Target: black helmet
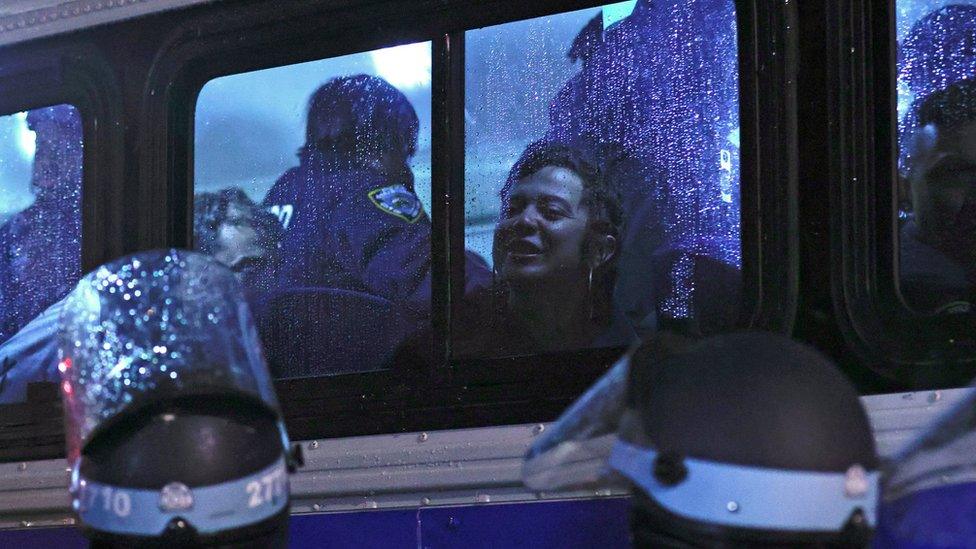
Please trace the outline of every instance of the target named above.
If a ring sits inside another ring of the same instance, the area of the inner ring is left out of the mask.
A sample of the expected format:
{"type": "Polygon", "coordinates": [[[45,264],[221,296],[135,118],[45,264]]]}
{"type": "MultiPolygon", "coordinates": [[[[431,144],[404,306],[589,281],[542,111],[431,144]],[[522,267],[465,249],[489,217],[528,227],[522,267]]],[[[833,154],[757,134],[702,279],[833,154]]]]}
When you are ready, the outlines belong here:
{"type": "MultiPolygon", "coordinates": [[[[561,441],[541,440],[533,447],[523,472],[528,485],[542,479],[538,465],[548,460],[550,470],[560,470],[559,465],[573,463],[575,469],[598,451],[601,439],[610,456],[601,478],[605,482],[609,473],[621,476],[635,489],[632,524],[635,545],[656,547],[813,545],[818,544],[866,545],[875,519],[877,459],[870,427],[855,390],[826,357],[783,336],[765,333],[736,333],[711,337],[696,343],[672,336],[654,338],[617,366],[596,386],[604,398],[588,393],[551,430],[561,441]],[[607,441],[605,433],[615,427],[617,440],[607,441]]],[[[537,489],[568,488],[565,471],[559,485],[533,486],[537,489]]],[[[602,480],[590,475],[585,481],[602,480]]]]}
{"type": "Polygon", "coordinates": [[[72,470],[71,489],[73,505],[83,527],[98,546],[175,545],[251,547],[285,546],[287,534],[289,457],[287,435],[251,316],[233,273],[203,254],[173,250],[142,253],[109,263],[84,277],[65,301],[60,323],[59,349],[66,428],[67,458],[72,470]]]}
{"type": "Polygon", "coordinates": [[[976,408],[976,394],[970,392],[963,400],[938,417],[919,437],[912,441],[884,468],[876,546],[916,548],[935,547],[972,547],[976,538],[976,521],[972,512],[976,506],[976,408]]]}

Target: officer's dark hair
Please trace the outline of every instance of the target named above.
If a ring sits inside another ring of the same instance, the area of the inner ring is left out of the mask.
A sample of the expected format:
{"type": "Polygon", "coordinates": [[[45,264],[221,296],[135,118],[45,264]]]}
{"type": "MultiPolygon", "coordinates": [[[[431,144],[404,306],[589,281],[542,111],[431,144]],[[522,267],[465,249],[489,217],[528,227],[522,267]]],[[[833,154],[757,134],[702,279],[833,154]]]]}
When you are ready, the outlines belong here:
{"type": "Polygon", "coordinates": [[[599,289],[594,305],[595,315],[605,320],[609,318],[613,288],[616,278],[616,268],[623,225],[623,211],[618,194],[611,186],[609,181],[595,156],[582,148],[572,146],[560,141],[541,139],[529,145],[510,170],[508,177],[500,192],[502,212],[507,211],[510,197],[516,183],[548,166],[566,168],[578,175],[583,184],[581,204],[585,205],[589,214],[588,229],[591,233],[608,234],[616,239],[618,248],[610,259],[593,272],[593,286],[599,289]]]}
{"type": "Polygon", "coordinates": [[[309,99],[308,106],[305,149],[316,148],[324,152],[332,152],[361,160],[383,153],[392,152],[402,156],[406,161],[416,153],[419,125],[419,120],[413,107],[403,93],[383,79],[375,76],[360,74],[333,78],[317,89],[309,99]]]}
{"type": "Polygon", "coordinates": [[[918,103],[916,111],[917,126],[922,127],[932,124],[942,127],[952,126],[976,120],[976,79],[966,79],[955,83],[945,89],[930,94],[918,103]]]}
{"type": "Polygon", "coordinates": [[[238,206],[248,212],[248,216],[258,236],[259,244],[265,249],[274,250],[280,240],[282,229],[275,215],[259,207],[240,187],[229,187],[216,192],[205,192],[194,195],[194,245],[197,250],[212,256],[216,251],[218,231],[227,218],[231,206],[238,206]]]}

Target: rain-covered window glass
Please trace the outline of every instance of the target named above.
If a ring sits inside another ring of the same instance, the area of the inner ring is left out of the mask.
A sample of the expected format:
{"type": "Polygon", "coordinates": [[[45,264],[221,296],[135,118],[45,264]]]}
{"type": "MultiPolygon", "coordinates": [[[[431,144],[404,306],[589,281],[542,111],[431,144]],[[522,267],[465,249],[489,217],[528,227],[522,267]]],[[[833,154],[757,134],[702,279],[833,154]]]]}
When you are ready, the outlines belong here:
{"type": "Polygon", "coordinates": [[[81,207],[83,148],[82,118],[78,110],[71,105],[63,104],[35,109],[0,117],[0,404],[22,402],[32,394],[40,395],[48,393],[32,382],[57,381],[55,343],[53,337],[61,300],[74,286],[81,276],[81,207]]]}
{"type": "Polygon", "coordinates": [[[492,281],[478,292],[467,292],[453,347],[457,355],[496,356],[627,344],[636,334],[672,326],[707,333],[729,328],[736,320],[740,297],[741,240],[740,235],[738,81],[735,7],[733,0],[663,1],[638,0],[476,30],[466,33],[466,270],[469,279],[484,270],[492,281]]]}
{"type": "Polygon", "coordinates": [[[328,375],[381,369],[422,354],[419,333],[430,333],[430,175],[431,43],[420,43],[218,78],[206,83],[199,95],[195,119],[194,236],[197,249],[208,253],[238,273],[255,316],[275,378],[328,375]]]}
{"type": "Polygon", "coordinates": [[[976,299],[976,128],[976,0],[897,0],[899,161],[898,165],[900,287],[904,300],[916,311],[928,314],[956,314],[970,312],[976,299]]]}

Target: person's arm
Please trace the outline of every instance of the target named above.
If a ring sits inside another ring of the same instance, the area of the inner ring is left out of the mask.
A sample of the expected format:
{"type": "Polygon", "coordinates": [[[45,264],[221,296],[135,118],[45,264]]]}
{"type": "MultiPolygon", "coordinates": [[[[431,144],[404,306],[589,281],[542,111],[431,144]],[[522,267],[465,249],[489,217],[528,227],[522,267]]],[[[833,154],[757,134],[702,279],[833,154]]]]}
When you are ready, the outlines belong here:
{"type": "Polygon", "coordinates": [[[64,301],[62,299],[46,309],[0,346],[0,404],[8,404],[25,401],[27,394],[27,385],[32,382],[44,381],[56,383],[59,379],[57,368],[58,359],[57,340],[58,324],[64,301]]]}

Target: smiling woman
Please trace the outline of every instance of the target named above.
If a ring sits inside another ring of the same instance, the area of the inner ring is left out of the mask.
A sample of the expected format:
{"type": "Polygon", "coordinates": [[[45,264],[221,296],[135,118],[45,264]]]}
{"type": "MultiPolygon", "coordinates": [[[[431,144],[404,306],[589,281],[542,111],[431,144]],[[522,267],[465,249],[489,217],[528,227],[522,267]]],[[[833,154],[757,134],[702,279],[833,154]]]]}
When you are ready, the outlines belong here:
{"type": "Polygon", "coordinates": [[[465,33],[464,247],[489,258],[496,276],[491,308],[469,302],[459,316],[472,323],[452,330],[455,356],[472,353],[479,358],[626,345],[633,336],[666,328],[704,334],[729,330],[738,320],[742,286],[741,265],[738,86],[735,3],[728,0],[654,2],[638,0],[487,27],[465,33]],[[619,196],[622,224],[603,211],[611,193],[619,196]],[[477,350],[470,345],[472,339],[496,339],[477,350]],[[492,334],[480,329],[486,322],[500,329],[492,334]]]}
{"type": "Polygon", "coordinates": [[[538,141],[528,147],[513,167],[501,191],[502,213],[494,233],[493,245],[494,283],[491,288],[469,300],[465,308],[463,332],[471,338],[459,342],[459,354],[521,354],[600,346],[626,345],[633,336],[622,324],[613,322],[611,302],[621,222],[620,203],[600,171],[578,150],[561,143],[538,141]]]}

